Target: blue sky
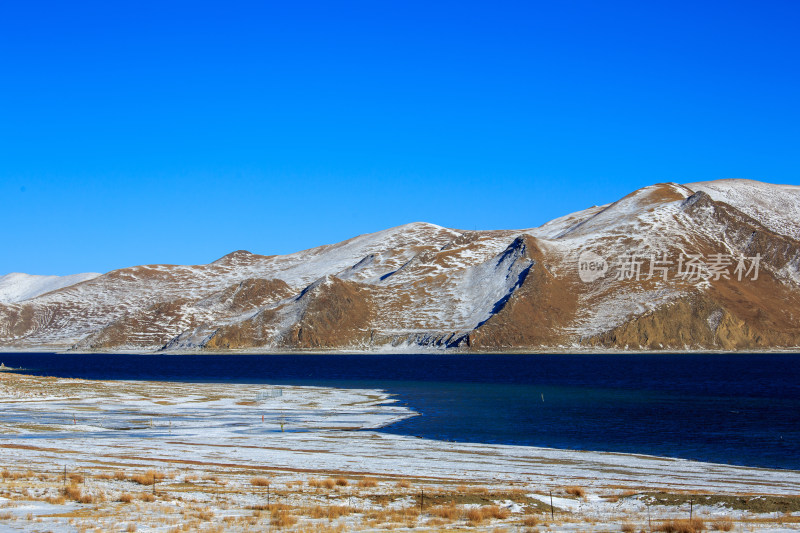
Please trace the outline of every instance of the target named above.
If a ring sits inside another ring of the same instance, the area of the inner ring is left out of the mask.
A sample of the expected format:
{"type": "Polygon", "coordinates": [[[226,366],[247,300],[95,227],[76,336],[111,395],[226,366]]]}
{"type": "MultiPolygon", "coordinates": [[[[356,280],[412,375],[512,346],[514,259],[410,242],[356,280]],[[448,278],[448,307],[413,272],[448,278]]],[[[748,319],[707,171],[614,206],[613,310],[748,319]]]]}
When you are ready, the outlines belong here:
{"type": "Polygon", "coordinates": [[[36,2],[3,2],[0,11],[0,212],[3,239],[0,273],[68,274],[150,263],[206,263],[239,248],[263,254],[286,253],[413,221],[424,221],[465,229],[525,228],[579,209],[610,201],[651,182],[746,178],[800,184],[800,58],[798,2],[582,2],[578,1],[524,2],[36,2]]]}

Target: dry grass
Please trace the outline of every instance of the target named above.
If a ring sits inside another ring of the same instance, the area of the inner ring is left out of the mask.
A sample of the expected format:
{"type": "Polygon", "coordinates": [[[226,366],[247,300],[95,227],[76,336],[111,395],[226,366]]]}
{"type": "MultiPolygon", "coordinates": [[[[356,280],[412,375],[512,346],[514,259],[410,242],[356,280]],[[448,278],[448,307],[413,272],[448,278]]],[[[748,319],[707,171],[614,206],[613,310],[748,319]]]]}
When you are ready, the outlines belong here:
{"type": "Polygon", "coordinates": [[[473,523],[478,523],[483,522],[484,518],[483,514],[479,508],[473,508],[466,511],[466,516],[467,520],[473,523]]]}
{"type": "Polygon", "coordinates": [[[376,480],[369,478],[362,478],[358,483],[358,487],[363,488],[373,488],[378,486],[378,482],[376,480]]]}
{"type": "Polygon", "coordinates": [[[289,527],[293,526],[298,522],[298,518],[292,515],[287,511],[279,511],[275,513],[270,523],[274,526],[279,527],[289,527]]]}
{"type": "Polygon", "coordinates": [[[119,501],[123,503],[131,503],[133,500],[133,495],[129,493],[122,493],[119,498],[119,501]]]}
{"type": "Polygon", "coordinates": [[[349,484],[348,480],[342,477],[340,477],[335,479],[335,484],[338,486],[345,487],[343,486],[348,486],[349,484]]]}
{"type": "Polygon", "coordinates": [[[152,485],[157,482],[161,482],[165,478],[164,474],[151,469],[147,471],[143,474],[138,474],[131,477],[130,480],[142,485],[152,485]]]}
{"type": "Polygon", "coordinates": [[[364,519],[375,523],[398,522],[405,522],[416,521],[420,514],[419,508],[416,505],[411,507],[395,508],[385,508],[369,510],[364,512],[364,519]]]}
{"type": "Polygon", "coordinates": [[[731,531],[734,526],[733,520],[729,517],[720,517],[713,520],[711,524],[712,529],[718,531],[731,531]]]}
{"type": "Polygon", "coordinates": [[[433,516],[450,520],[455,520],[459,519],[462,513],[462,510],[453,504],[448,505],[443,505],[432,507],[426,511],[433,516]]]}
{"type": "Polygon", "coordinates": [[[80,502],[83,497],[82,491],[80,487],[73,483],[63,489],[64,496],[68,499],[80,502]]]}
{"type": "Polygon", "coordinates": [[[313,488],[317,489],[321,488],[332,489],[334,488],[336,484],[334,479],[330,478],[323,480],[313,478],[308,481],[308,485],[313,488]]]}
{"type": "Polygon", "coordinates": [[[266,487],[270,486],[270,481],[268,478],[264,477],[254,477],[250,480],[250,484],[253,486],[260,487],[266,487]]]}
{"type": "Polygon", "coordinates": [[[456,492],[459,494],[465,494],[488,495],[490,490],[486,487],[480,486],[469,486],[463,484],[456,486],[456,492]]]}
{"type": "Polygon", "coordinates": [[[621,532],[624,533],[634,533],[636,532],[636,528],[633,524],[629,522],[626,522],[621,525],[621,532]]]}
{"type": "Polygon", "coordinates": [[[312,507],[302,508],[298,510],[298,513],[304,516],[315,519],[323,519],[334,520],[344,516],[346,516],[354,512],[354,509],[348,506],[332,505],[334,506],[324,506],[316,505],[312,507]]]}
{"type": "Polygon", "coordinates": [[[570,495],[581,498],[585,497],[585,491],[582,487],[576,486],[568,486],[570,487],[565,487],[565,492],[570,495]]]}
{"type": "Polygon", "coordinates": [[[538,525],[539,524],[539,520],[536,516],[530,515],[523,518],[522,524],[527,527],[534,527],[538,525]]]}
{"type": "Polygon", "coordinates": [[[510,510],[494,505],[489,506],[481,506],[483,507],[469,509],[466,514],[467,520],[472,523],[479,523],[488,519],[500,519],[502,520],[508,518],[510,514],[510,510]]]}
{"type": "Polygon", "coordinates": [[[144,502],[154,502],[156,498],[153,494],[149,493],[140,493],[138,496],[139,499],[144,502]]]}
{"type": "Polygon", "coordinates": [[[403,489],[407,489],[411,487],[411,485],[409,481],[405,480],[401,480],[397,482],[396,486],[399,488],[403,489]]]}
{"type": "Polygon", "coordinates": [[[198,512],[196,515],[197,518],[202,521],[209,521],[213,519],[215,515],[213,511],[209,509],[205,509],[203,510],[198,512]]]}
{"type": "Polygon", "coordinates": [[[705,530],[705,523],[700,519],[695,518],[691,519],[680,519],[668,520],[658,525],[655,530],[664,533],[698,533],[705,530]]]}

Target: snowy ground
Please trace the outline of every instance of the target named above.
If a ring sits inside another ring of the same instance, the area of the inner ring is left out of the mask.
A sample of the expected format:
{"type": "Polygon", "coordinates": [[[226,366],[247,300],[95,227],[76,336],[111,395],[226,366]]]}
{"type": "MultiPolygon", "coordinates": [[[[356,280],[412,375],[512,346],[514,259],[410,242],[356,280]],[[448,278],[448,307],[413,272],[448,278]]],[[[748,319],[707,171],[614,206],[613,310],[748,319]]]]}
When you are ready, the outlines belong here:
{"type": "Polygon", "coordinates": [[[665,520],[700,516],[707,529],[777,531],[800,529],[800,472],[753,469],[644,456],[492,445],[452,443],[384,434],[370,430],[416,414],[396,404],[383,391],[220,384],[88,381],[0,374],[0,531],[77,531],[90,529],[128,531],[297,529],[310,531],[467,528],[516,531],[647,531],[665,528],[665,520]]]}

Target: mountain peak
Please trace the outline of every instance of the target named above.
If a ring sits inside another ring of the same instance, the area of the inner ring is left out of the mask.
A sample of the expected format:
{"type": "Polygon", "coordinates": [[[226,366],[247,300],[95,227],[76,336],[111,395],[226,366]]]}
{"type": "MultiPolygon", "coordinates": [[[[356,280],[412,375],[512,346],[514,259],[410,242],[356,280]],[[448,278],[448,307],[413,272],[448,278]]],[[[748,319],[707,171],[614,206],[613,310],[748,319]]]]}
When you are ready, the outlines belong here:
{"type": "Polygon", "coordinates": [[[227,254],[211,263],[213,265],[232,265],[250,263],[265,256],[258,255],[246,250],[237,250],[227,254]]]}

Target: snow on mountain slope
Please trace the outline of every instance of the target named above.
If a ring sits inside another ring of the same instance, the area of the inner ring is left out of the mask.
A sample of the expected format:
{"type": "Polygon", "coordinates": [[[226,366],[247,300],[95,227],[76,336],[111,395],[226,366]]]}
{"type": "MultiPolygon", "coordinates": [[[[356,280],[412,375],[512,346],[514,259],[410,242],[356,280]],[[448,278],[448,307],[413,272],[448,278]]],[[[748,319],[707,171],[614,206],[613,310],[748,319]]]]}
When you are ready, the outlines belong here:
{"type": "Polygon", "coordinates": [[[727,179],[714,181],[690,183],[685,186],[694,191],[704,191],[715,200],[727,203],[745,213],[773,231],[786,235],[796,240],[800,240],[800,186],[771,184],[751,180],[739,179],[727,179]]]}
{"type": "Polygon", "coordinates": [[[0,303],[7,302],[18,302],[30,299],[46,293],[99,277],[100,273],[83,273],[64,276],[57,276],[33,275],[21,273],[10,273],[0,277],[0,303]]]}
{"type": "Polygon", "coordinates": [[[567,227],[553,238],[559,240],[598,240],[612,232],[629,231],[635,235],[645,225],[651,222],[654,215],[666,204],[673,204],[684,200],[693,193],[684,187],[674,184],[657,184],[640,189],[611,204],[605,206],[590,216],[571,226],[567,227]]]}
{"type": "Polygon", "coordinates": [[[458,331],[472,327],[486,318],[496,302],[504,296],[516,279],[512,271],[519,270],[518,255],[504,259],[501,255],[519,233],[514,231],[487,231],[483,232],[464,232],[443,247],[425,251],[416,255],[413,259],[383,279],[372,281],[376,288],[375,297],[383,311],[375,324],[378,329],[387,334],[399,334],[404,331],[422,331],[437,330],[458,331]]]}
{"type": "MultiPolygon", "coordinates": [[[[369,255],[374,258],[367,267],[359,269],[350,276],[363,281],[377,280],[397,269],[425,250],[435,250],[447,244],[460,233],[433,224],[413,223],[371,234],[362,235],[337,244],[323,246],[284,256],[261,256],[242,251],[237,251],[207,265],[144,265],[112,271],[80,285],[65,288],[42,296],[30,302],[38,311],[27,328],[17,327],[21,335],[10,335],[12,341],[20,340],[41,345],[70,345],[130,315],[153,308],[155,324],[137,336],[143,347],[149,339],[159,343],[165,329],[178,336],[181,328],[192,328],[221,319],[212,307],[192,304],[247,279],[267,279],[284,280],[294,291],[299,291],[320,278],[345,272],[369,255]],[[177,300],[187,300],[179,305],[183,310],[178,317],[160,312],[161,304],[177,300]]],[[[0,315],[0,338],[2,334],[3,323],[0,315]]],[[[135,336],[129,334],[124,337],[130,341],[135,336]]],[[[9,313],[19,315],[12,308],[9,313]]]]}
{"type": "MultiPolygon", "coordinates": [[[[695,232],[680,207],[693,192],[680,185],[669,183],[649,186],[638,190],[613,203],[582,212],[582,216],[575,217],[572,224],[559,223],[560,233],[549,232],[552,237],[546,240],[554,260],[553,270],[565,277],[574,276],[578,268],[578,258],[582,252],[592,252],[605,259],[612,270],[619,259],[630,255],[642,258],[672,250],[671,256],[677,257],[679,249],[684,249],[695,232]]],[[[652,287],[631,283],[619,283],[612,274],[591,284],[582,284],[578,288],[579,309],[570,330],[578,337],[590,337],[615,326],[630,317],[653,309],[683,295],[680,285],[673,284],[668,288],[663,284],[655,283],[652,287]]]]}
{"type": "Polygon", "coordinates": [[[609,204],[596,206],[574,213],[554,219],[536,228],[528,230],[527,233],[540,238],[547,239],[554,239],[570,228],[576,226],[607,208],[609,204]]]}
{"type": "Polygon", "coordinates": [[[323,246],[283,256],[274,256],[269,263],[272,270],[277,273],[277,277],[294,287],[303,287],[326,275],[341,275],[351,279],[366,282],[379,281],[381,277],[398,269],[423,251],[441,248],[461,234],[458,231],[427,223],[416,222],[369,234],[362,235],[336,244],[323,246]]]}

